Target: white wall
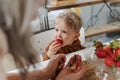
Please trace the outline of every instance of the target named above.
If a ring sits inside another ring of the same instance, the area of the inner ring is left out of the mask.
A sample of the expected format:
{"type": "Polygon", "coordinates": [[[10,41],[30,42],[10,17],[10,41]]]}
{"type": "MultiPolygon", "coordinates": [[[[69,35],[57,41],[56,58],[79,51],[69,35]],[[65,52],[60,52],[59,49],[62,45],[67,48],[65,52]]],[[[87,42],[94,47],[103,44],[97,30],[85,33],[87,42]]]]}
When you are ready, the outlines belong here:
{"type": "MultiPolygon", "coordinates": [[[[88,26],[88,21],[90,20],[91,16],[95,16],[103,5],[104,4],[98,4],[96,5],[89,6],[83,7],[81,7],[81,17],[83,21],[83,25],[86,29],[88,26]]],[[[101,11],[98,16],[98,19],[96,24],[94,25],[105,24],[108,22],[109,11],[107,7],[105,5],[104,7],[101,11]]],[[[97,18],[95,17],[93,17],[91,21],[93,20],[93,23],[97,18]]],[[[90,21],[89,25],[92,26],[92,24],[90,21]]]]}

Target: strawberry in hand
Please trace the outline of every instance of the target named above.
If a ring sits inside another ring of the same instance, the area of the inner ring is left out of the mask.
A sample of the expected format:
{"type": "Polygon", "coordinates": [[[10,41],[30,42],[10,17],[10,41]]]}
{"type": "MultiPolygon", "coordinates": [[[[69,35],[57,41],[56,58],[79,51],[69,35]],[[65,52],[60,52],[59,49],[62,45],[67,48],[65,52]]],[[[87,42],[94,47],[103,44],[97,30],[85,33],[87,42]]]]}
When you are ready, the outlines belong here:
{"type": "Polygon", "coordinates": [[[68,63],[66,67],[69,67],[71,72],[75,72],[79,71],[82,67],[82,61],[81,56],[77,55],[75,55],[72,57],[71,58],[68,63]]]}
{"type": "Polygon", "coordinates": [[[57,43],[62,45],[63,43],[63,41],[59,39],[56,39],[56,41],[57,43]]]}
{"type": "Polygon", "coordinates": [[[72,64],[71,62],[70,67],[72,71],[76,70],[79,65],[79,63],[77,62],[73,63],[72,64]]]}

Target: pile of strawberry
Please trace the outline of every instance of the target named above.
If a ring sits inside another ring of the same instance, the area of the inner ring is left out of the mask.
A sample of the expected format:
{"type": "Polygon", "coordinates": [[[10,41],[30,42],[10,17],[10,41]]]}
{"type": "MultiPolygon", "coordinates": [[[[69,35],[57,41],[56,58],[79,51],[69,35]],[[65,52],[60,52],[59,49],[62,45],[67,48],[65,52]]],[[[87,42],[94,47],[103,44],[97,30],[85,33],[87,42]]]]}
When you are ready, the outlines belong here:
{"type": "Polygon", "coordinates": [[[103,45],[103,43],[99,41],[94,41],[94,45],[96,48],[95,53],[98,58],[104,59],[104,62],[107,67],[114,68],[120,68],[120,41],[116,39],[113,40],[113,41],[108,44],[110,45],[103,45]]]}

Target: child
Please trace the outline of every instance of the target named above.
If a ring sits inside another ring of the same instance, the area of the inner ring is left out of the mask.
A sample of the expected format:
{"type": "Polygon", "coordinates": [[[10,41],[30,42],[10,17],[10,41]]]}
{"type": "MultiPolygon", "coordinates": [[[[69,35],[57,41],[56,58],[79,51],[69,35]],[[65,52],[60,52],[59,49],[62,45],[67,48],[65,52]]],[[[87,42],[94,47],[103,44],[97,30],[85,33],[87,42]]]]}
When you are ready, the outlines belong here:
{"type": "Polygon", "coordinates": [[[46,60],[52,57],[53,55],[61,53],[67,54],[72,52],[80,50],[86,48],[80,44],[80,39],[79,41],[80,32],[79,34],[82,24],[81,18],[76,14],[73,12],[64,12],[60,14],[59,14],[56,19],[55,22],[55,31],[56,29],[55,36],[55,40],[52,41],[46,49],[46,50],[43,56],[43,60],[46,60]]]}

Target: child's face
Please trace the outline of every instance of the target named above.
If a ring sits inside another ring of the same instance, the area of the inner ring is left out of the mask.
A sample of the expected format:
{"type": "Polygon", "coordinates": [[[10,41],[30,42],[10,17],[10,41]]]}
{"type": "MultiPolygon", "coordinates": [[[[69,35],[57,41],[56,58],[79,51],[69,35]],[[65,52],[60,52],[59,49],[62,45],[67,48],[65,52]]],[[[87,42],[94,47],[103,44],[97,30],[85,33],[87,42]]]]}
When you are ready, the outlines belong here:
{"type": "Polygon", "coordinates": [[[65,24],[63,20],[58,20],[55,25],[55,30],[56,30],[55,34],[55,38],[58,39],[62,40],[63,42],[62,47],[67,45],[71,45],[74,40],[78,39],[79,35],[79,33],[75,33],[74,30],[73,30],[65,24]]]}

